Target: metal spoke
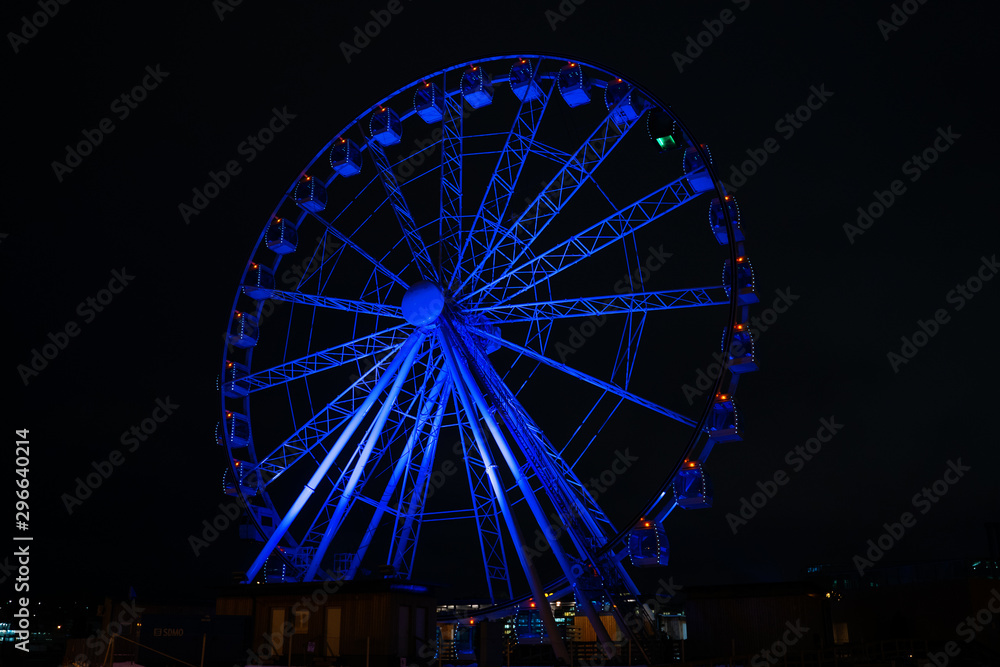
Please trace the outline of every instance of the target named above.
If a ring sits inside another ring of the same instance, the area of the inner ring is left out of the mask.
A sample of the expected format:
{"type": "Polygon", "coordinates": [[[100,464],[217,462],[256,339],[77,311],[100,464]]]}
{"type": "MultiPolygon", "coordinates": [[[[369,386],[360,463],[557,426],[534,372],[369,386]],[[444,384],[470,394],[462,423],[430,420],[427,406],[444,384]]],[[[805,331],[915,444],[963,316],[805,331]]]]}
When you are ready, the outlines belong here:
{"type": "Polygon", "coordinates": [[[414,447],[431,413],[437,409],[440,402],[442,410],[448,398],[450,380],[446,369],[442,369],[438,374],[429,393],[421,402],[417,418],[404,447],[393,469],[392,474],[378,503],[374,514],[356,552],[346,576],[347,579],[353,579],[368,549],[384,513],[388,510],[390,501],[394,495],[399,482],[410,463],[414,447]]]}
{"type": "Polygon", "coordinates": [[[275,386],[313,374],[341,366],[380,353],[392,352],[402,346],[410,335],[408,324],[401,324],[362,337],[347,343],[332,347],[249,375],[243,381],[248,384],[251,392],[275,386]]]}
{"type": "Polygon", "coordinates": [[[438,281],[438,273],[430,257],[427,247],[417,229],[411,212],[383,148],[377,141],[369,140],[368,145],[374,161],[379,171],[383,185],[410,251],[417,264],[422,280],[438,281]]]}
{"type": "Polygon", "coordinates": [[[339,498],[335,512],[328,524],[321,541],[304,577],[304,581],[312,581],[327,550],[346,513],[361,476],[389,415],[395,404],[404,383],[419,351],[419,345],[414,345],[407,353],[405,359],[397,372],[395,380],[375,419],[374,426],[366,439],[362,450],[351,476],[339,498]]]}
{"type": "MultiPolygon", "coordinates": [[[[448,396],[438,403],[437,411],[425,441],[421,463],[408,500],[401,494],[400,505],[406,507],[404,515],[397,521],[387,562],[393,567],[394,571],[406,578],[410,579],[420,530],[424,516],[424,505],[440,432],[448,396]]],[[[450,369],[448,373],[449,387],[453,381],[450,369]]]]}
{"type": "Polygon", "coordinates": [[[655,311],[729,304],[730,300],[722,286],[600,296],[520,304],[482,305],[469,308],[468,312],[485,313],[493,323],[505,323],[605,315],[655,311]]]}
{"type": "Polygon", "coordinates": [[[502,304],[538,284],[548,280],[558,273],[633,233],[698,196],[689,185],[685,177],[681,177],[580,232],[570,238],[501,275],[470,293],[463,296],[461,302],[471,302],[473,297],[483,294],[477,301],[481,302],[489,291],[498,288],[496,294],[490,295],[493,303],[502,304]]]}
{"type": "Polygon", "coordinates": [[[262,472],[264,477],[270,477],[266,481],[265,486],[269,485],[326,439],[332,433],[344,425],[351,418],[362,399],[362,391],[367,390],[366,384],[390,357],[386,355],[324,407],[313,416],[273,450],[257,462],[250,471],[258,470],[262,472]]]}
{"type": "Polygon", "coordinates": [[[252,582],[267,558],[288,530],[325,475],[385,388],[397,373],[404,360],[412,350],[418,348],[424,337],[423,333],[417,333],[412,335],[404,344],[402,349],[379,379],[372,391],[355,413],[351,420],[344,428],[333,447],[329,450],[320,465],[300,493],[296,500],[276,528],[247,572],[246,577],[247,582],[252,582]]]}
{"type": "MultiPolygon", "coordinates": [[[[446,282],[450,282],[458,271],[460,266],[459,246],[461,242],[463,146],[463,112],[461,95],[445,95],[442,120],[441,159],[441,180],[438,239],[438,264],[441,276],[446,277],[446,282]]],[[[442,76],[442,89],[447,90],[445,78],[442,76]]]]}
{"type": "Polygon", "coordinates": [[[278,290],[269,290],[265,298],[280,301],[322,307],[345,312],[392,317],[403,319],[402,310],[399,306],[355,300],[278,290]]]}
{"type": "MultiPolygon", "coordinates": [[[[458,358],[447,333],[440,328],[435,332],[455,381],[454,385],[459,402],[466,415],[470,416],[467,422],[474,437],[480,458],[487,473],[494,496],[498,501],[513,544],[535,600],[539,601],[538,609],[553,649],[557,657],[569,663],[569,656],[561,639],[549,606],[545,602],[545,592],[533,563],[524,550],[525,543],[517,521],[506,498],[505,491],[478,418],[472,418],[476,413],[478,403],[482,401],[481,394],[476,404],[471,396],[466,376],[468,370],[458,358]]],[[[518,476],[518,467],[516,463],[512,467],[514,474],[518,476]]],[[[499,442],[503,438],[494,432],[494,438],[499,442]]],[[[548,526],[543,517],[544,531],[548,526]]],[[[483,405],[483,409],[488,415],[488,410],[483,405]]],[[[552,538],[550,528],[548,537],[552,538]]]]}
{"type": "MultiPolygon", "coordinates": [[[[449,363],[460,378],[456,377],[456,385],[461,396],[464,392],[463,406],[470,418],[469,422],[474,434],[481,428],[469,402],[471,400],[487,427],[521,493],[564,575],[577,591],[582,592],[577,582],[578,570],[566,555],[553,530],[546,515],[499,425],[496,421],[484,396],[464,358],[459,337],[446,322],[438,329],[438,338],[449,363]]],[[[590,621],[601,643],[608,652],[613,646],[588,595],[578,595],[576,600],[590,621]]],[[[544,594],[537,597],[539,611],[544,612],[548,607],[544,594]]],[[[494,485],[494,491],[499,498],[502,491],[494,485]]],[[[550,641],[555,641],[556,635],[550,630],[550,641]]],[[[489,467],[489,462],[484,458],[484,463],[489,467]]]]}
{"type": "Polygon", "coordinates": [[[476,328],[471,327],[467,330],[473,334],[492,341],[578,379],[585,381],[599,388],[610,392],[648,409],[668,417],[688,426],[696,426],[697,422],[676,412],[634,394],[614,384],[600,380],[560,362],[555,361],[535,351],[507,340],[496,334],[476,328]]]}
{"type": "MultiPolygon", "coordinates": [[[[459,289],[476,280],[481,269],[477,263],[477,257],[488,258],[489,251],[503,234],[503,221],[526,160],[534,145],[536,135],[555,84],[551,82],[538,97],[522,101],[478,210],[462,245],[461,258],[474,246],[487,252],[480,255],[473,248],[471,259],[473,263],[467,279],[462,280],[459,289]]],[[[534,65],[535,72],[540,65],[540,61],[534,65]]]]}
{"type": "Polygon", "coordinates": [[[329,222],[315,212],[310,211],[309,214],[324,225],[330,233],[344,244],[352,249],[372,264],[377,272],[390,279],[405,289],[409,288],[409,284],[363,249],[352,239],[346,235],[329,222]]]}
{"type": "Polygon", "coordinates": [[[562,166],[546,186],[516,219],[504,225],[508,228],[490,243],[489,250],[463,285],[475,286],[475,282],[485,267],[486,259],[496,253],[513,263],[517,261],[580,189],[638,120],[638,115],[635,119],[623,121],[618,117],[619,107],[626,100],[624,96],[585,141],[562,166]]]}

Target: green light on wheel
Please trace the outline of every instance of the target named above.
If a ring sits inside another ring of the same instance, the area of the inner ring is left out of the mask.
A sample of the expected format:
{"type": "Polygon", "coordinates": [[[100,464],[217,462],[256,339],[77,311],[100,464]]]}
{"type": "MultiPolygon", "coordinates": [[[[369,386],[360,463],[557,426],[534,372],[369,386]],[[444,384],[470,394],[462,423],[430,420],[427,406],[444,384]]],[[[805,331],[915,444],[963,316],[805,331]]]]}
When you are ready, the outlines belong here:
{"type": "Polygon", "coordinates": [[[666,135],[668,136],[658,137],[656,140],[660,148],[664,150],[668,149],[677,148],[677,143],[672,135],[666,135]]]}

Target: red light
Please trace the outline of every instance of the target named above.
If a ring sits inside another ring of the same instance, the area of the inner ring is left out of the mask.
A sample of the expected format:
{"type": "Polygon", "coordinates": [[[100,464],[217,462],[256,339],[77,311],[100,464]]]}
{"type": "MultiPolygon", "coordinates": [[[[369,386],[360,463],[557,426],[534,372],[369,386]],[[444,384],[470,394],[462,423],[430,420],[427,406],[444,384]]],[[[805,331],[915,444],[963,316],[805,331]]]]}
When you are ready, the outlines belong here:
{"type": "Polygon", "coordinates": [[[254,271],[255,270],[258,268],[258,265],[255,263],[251,263],[251,267],[254,271]]]}
{"type": "Polygon", "coordinates": [[[228,418],[232,417],[232,412],[227,411],[226,413],[226,417],[228,418]]]}
{"type": "Polygon", "coordinates": [[[305,176],[304,179],[306,181],[310,181],[311,179],[311,177],[309,176],[305,176]]]}
{"type": "Polygon", "coordinates": [[[239,312],[236,313],[236,318],[240,318],[241,317],[241,313],[239,312]]]}
{"type": "Polygon", "coordinates": [[[726,394],[720,394],[719,396],[718,394],[719,401],[720,400],[724,401],[728,399],[728,395],[726,394]]]}
{"type": "Polygon", "coordinates": [[[724,197],[725,201],[729,201],[731,197],[728,195],[727,195],[724,197]]]}
{"type": "Polygon", "coordinates": [[[529,604],[530,608],[534,608],[536,607],[536,603],[532,602],[529,604]]]}
{"type": "Polygon", "coordinates": [[[234,464],[235,467],[239,467],[241,463],[242,462],[236,461],[234,464]]]}
{"type": "Polygon", "coordinates": [[[479,68],[476,66],[472,66],[472,71],[475,71],[479,68]]]}
{"type": "Polygon", "coordinates": [[[573,67],[575,67],[575,63],[570,62],[568,66],[572,68],[573,67]]]}
{"type": "Polygon", "coordinates": [[[745,259],[745,257],[741,257],[743,256],[737,258],[737,263],[743,263],[745,259]]]}
{"type": "Polygon", "coordinates": [[[742,331],[744,327],[745,326],[741,324],[737,324],[734,328],[738,331],[742,331]]]}
{"type": "Polygon", "coordinates": [[[231,367],[233,366],[233,362],[228,362],[227,365],[227,367],[231,367]]]}
{"type": "Polygon", "coordinates": [[[650,522],[646,522],[645,521],[644,526],[648,528],[649,526],[650,528],[650,522]]]}

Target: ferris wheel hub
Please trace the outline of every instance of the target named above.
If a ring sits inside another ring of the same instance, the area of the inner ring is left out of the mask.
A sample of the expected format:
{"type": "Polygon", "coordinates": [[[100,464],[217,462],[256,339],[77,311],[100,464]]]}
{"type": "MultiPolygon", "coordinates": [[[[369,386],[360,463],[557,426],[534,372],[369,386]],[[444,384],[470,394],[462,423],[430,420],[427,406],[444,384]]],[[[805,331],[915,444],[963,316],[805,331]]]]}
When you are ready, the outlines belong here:
{"type": "Polygon", "coordinates": [[[445,303],[445,296],[440,286],[435,283],[427,281],[421,281],[412,285],[403,297],[401,305],[403,314],[406,320],[415,326],[425,326],[435,321],[443,310],[445,303]]]}

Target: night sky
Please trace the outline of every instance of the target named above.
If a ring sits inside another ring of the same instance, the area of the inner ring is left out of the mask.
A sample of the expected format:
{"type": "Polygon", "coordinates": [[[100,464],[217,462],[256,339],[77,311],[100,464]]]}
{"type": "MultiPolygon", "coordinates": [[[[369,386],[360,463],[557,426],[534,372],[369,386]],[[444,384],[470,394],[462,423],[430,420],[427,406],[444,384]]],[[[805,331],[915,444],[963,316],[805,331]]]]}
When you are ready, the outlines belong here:
{"type": "MultiPolygon", "coordinates": [[[[11,399],[4,402],[3,488],[15,488],[15,429],[30,428],[30,517],[32,586],[45,595],[93,594],[196,597],[248,567],[253,551],[230,529],[195,557],[187,539],[219,512],[224,455],[214,441],[222,338],[242,271],[267,216],[305,165],[344,125],[387,94],[441,68],[493,54],[559,53],[619,70],[663,98],[712,151],[715,167],[739,200],[762,302],[752,314],[759,316],[778,299],[786,310],[758,329],[761,370],[739,386],[746,441],[717,446],[709,462],[717,493],[714,508],[668,518],[673,560],[665,573],[684,585],[789,580],[816,563],[847,565],[907,510],[916,520],[882,562],[987,557],[985,522],[1000,520],[994,371],[997,281],[999,244],[990,192],[997,182],[992,95],[995,19],[974,2],[836,3],[772,3],[722,0],[689,6],[662,2],[409,3],[363,49],[345,56],[343,47],[386,3],[239,3],[217,2],[66,4],[38,30],[23,25],[40,5],[21,1],[7,5],[6,197],[10,208],[0,228],[0,268],[8,296],[4,349],[11,399]],[[231,159],[242,169],[207,207],[186,223],[178,207],[231,159]],[[789,479],[745,526],[725,517],[781,470],[789,479]],[[91,496],[67,511],[65,496],[117,448],[123,458],[91,496]],[[244,139],[267,124],[276,109],[295,115],[273,141],[248,159],[244,139]],[[968,468],[934,503],[913,498],[959,461],[968,468]],[[843,425],[810,461],[793,454],[826,423],[843,425]],[[143,442],[126,432],[168,403],[172,414],[143,442]],[[38,373],[25,373],[50,337],[67,343],[38,373]],[[102,141],[74,167],[65,154],[87,134],[102,141]],[[893,203],[864,227],[850,227],[879,199],[893,203]],[[146,98],[130,107],[120,96],[145,81],[146,98]],[[754,155],[767,158],[745,178],[733,176],[754,155]],[[815,106],[804,122],[785,119],[811,99],[815,106]],[[87,302],[109,286],[119,291],[106,304],[87,302]]],[[[649,458],[605,499],[618,519],[629,518],[676,458],[649,458]]],[[[717,343],[717,328],[685,371],[660,375],[662,401],[693,415],[683,392],[717,343]]],[[[633,428],[607,445],[649,452],[662,434],[633,428]]],[[[15,533],[12,492],[3,508],[7,533],[15,533]]],[[[663,337],[662,346],[687,345],[686,336],[663,337]]]]}

